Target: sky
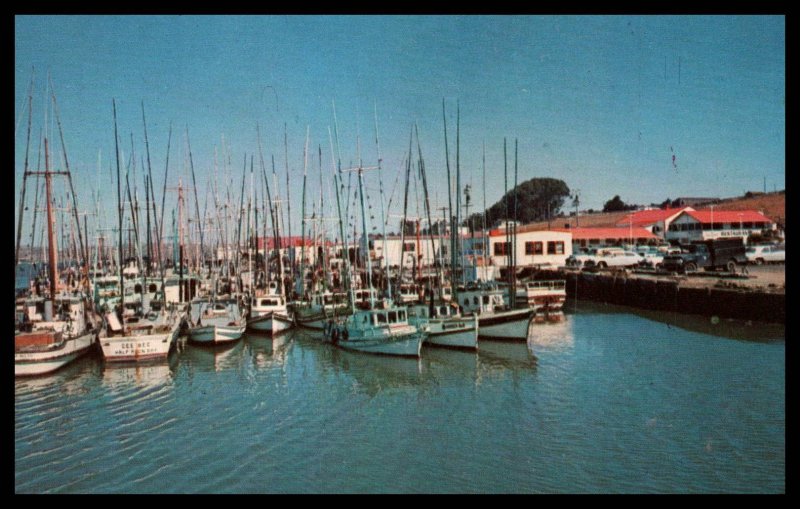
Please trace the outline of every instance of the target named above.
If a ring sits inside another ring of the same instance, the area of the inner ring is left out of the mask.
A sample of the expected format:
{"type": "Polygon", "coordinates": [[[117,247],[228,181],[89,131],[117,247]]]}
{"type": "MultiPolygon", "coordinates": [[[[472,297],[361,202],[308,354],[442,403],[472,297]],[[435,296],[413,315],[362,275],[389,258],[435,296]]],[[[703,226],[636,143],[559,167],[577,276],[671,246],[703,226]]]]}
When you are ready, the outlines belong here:
{"type": "MultiPolygon", "coordinates": [[[[402,209],[403,178],[412,127],[416,124],[434,206],[447,205],[447,169],[443,112],[444,101],[450,169],[460,168],[462,186],[472,183],[472,213],[499,200],[505,189],[503,144],[506,139],[509,187],[513,187],[514,147],[517,143],[518,182],[541,176],[561,179],[580,199],[580,210],[599,209],[616,194],[626,203],[649,204],[684,196],[731,197],[747,191],[785,189],[785,18],[781,16],[163,16],[36,16],[15,17],[15,228],[26,151],[29,88],[34,82],[29,166],[45,166],[37,157],[41,137],[47,134],[53,168],[62,169],[65,148],[81,210],[102,211],[88,221],[109,227],[116,224],[116,164],[112,99],[116,104],[123,178],[133,151],[139,200],[144,201],[143,169],[149,151],[157,203],[161,202],[171,124],[165,218],[177,205],[177,193],[169,188],[191,185],[189,145],[201,211],[216,177],[218,200],[239,195],[244,169],[249,190],[250,157],[258,176],[261,169],[257,124],[266,171],[271,177],[273,156],[282,200],[286,198],[286,168],[288,164],[292,233],[299,234],[303,171],[307,172],[307,216],[323,190],[326,217],[332,216],[332,143],[345,169],[359,164],[382,167],[363,173],[373,226],[379,224],[381,186],[385,205],[391,204],[388,231],[396,231],[402,209]],[[62,150],[49,93],[55,93],[65,146],[62,150]],[[148,143],[145,147],[142,104],[146,115],[148,143]],[[320,148],[323,181],[320,187],[320,148]]],[[[34,196],[32,184],[26,192],[28,236],[34,196]]],[[[423,213],[418,197],[411,196],[408,214],[423,213]]],[[[194,195],[187,194],[188,214],[194,214],[194,195]]]]}

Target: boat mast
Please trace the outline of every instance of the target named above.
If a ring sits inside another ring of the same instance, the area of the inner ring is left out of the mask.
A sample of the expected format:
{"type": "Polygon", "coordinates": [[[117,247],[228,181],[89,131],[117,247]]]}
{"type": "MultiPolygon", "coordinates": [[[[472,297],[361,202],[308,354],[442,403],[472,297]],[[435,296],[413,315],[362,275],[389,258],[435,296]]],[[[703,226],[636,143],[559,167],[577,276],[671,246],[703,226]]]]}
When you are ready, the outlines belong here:
{"type": "MultiPolygon", "coordinates": [[[[121,197],[121,181],[119,159],[119,150],[115,100],[112,99],[114,122],[115,146],[116,157],[117,175],[118,205],[118,250],[119,264],[118,262],[119,276],[120,306],[120,316],[123,316],[124,310],[124,294],[125,296],[124,286],[122,264],[123,255],[122,251],[123,247],[123,241],[122,237],[124,209],[121,197]]],[[[124,330],[124,319],[122,326],[124,330]]]]}
{"type": "MultiPolygon", "coordinates": [[[[156,253],[158,260],[159,271],[162,283],[161,288],[165,304],[166,302],[164,291],[165,289],[165,281],[163,263],[161,252],[161,242],[159,222],[156,206],[155,197],[153,186],[152,172],[150,159],[148,137],[147,135],[145,115],[143,101],[141,102],[142,110],[144,131],[148,170],[148,181],[150,193],[152,200],[154,227],[159,236],[156,240],[155,245],[156,253]]],[[[148,246],[150,242],[149,237],[150,234],[149,219],[148,220],[148,246]]],[[[162,203],[162,220],[163,218],[163,201],[162,203]]],[[[166,183],[166,172],[165,174],[165,185],[166,183]]],[[[148,266],[151,263],[149,259],[148,266]]]]}
{"type": "MultiPolygon", "coordinates": [[[[433,234],[433,226],[429,196],[428,191],[424,160],[422,156],[417,125],[415,122],[415,130],[418,148],[418,154],[419,160],[418,164],[423,186],[424,200],[426,214],[428,222],[431,245],[431,254],[433,258],[436,252],[433,234]]],[[[441,265],[439,268],[439,273],[441,276],[441,265]]]]}
{"type": "MultiPolygon", "coordinates": [[[[304,171],[303,176],[302,199],[301,222],[301,237],[300,260],[300,270],[299,277],[296,283],[296,291],[300,299],[302,300],[305,292],[305,276],[304,272],[305,246],[305,208],[306,192],[308,151],[309,135],[310,128],[307,125],[307,132],[306,141],[304,149],[304,171]]],[[[287,184],[287,191],[288,189],[288,182],[287,184]]]]}
{"type": "MultiPolygon", "coordinates": [[[[348,292],[351,310],[355,314],[355,302],[353,286],[350,280],[349,253],[348,255],[347,245],[340,201],[340,195],[339,190],[340,182],[337,176],[337,171],[333,149],[333,143],[330,128],[328,128],[329,138],[332,160],[331,160],[334,183],[334,190],[336,198],[337,209],[339,220],[339,226],[342,245],[342,249],[344,265],[344,273],[342,279],[348,292]]],[[[341,164],[339,160],[339,166],[341,164]]]]}
{"type": "MultiPolygon", "coordinates": [[[[15,253],[15,268],[19,260],[19,252],[23,222],[23,213],[24,209],[26,181],[29,174],[29,169],[28,165],[31,127],[32,121],[32,99],[33,75],[29,86],[28,103],[29,114],[27,130],[27,136],[25,156],[24,167],[23,180],[19,210],[17,234],[15,253]]],[[[38,201],[38,175],[37,180],[36,197],[38,201]]],[[[34,205],[34,213],[36,208],[34,205]]]]}
{"type": "Polygon", "coordinates": [[[391,280],[389,272],[389,268],[386,243],[386,223],[384,213],[384,194],[382,182],[382,161],[379,144],[378,126],[377,117],[377,106],[375,101],[374,106],[375,130],[375,139],[378,164],[380,205],[381,209],[381,219],[383,243],[383,254],[385,269],[385,278],[387,286],[386,293],[390,297],[392,292],[391,285],[391,280]]]}
{"type": "Polygon", "coordinates": [[[401,285],[402,279],[404,266],[406,222],[407,220],[408,194],[409,186],[409,178],[411,166],[412,145],[413,137],[413,131],[410,132],[408,160],[406,162],[406,170],[404,190],[404,199],[403,212],[401,222],[401,232],[400,255],[400,262],[398,278],[401,285]]]}
{"type": "Polygon", "coordinates": [[[452,185],[450,173],[449,158],[449,151],[447,139],[447,128],[445,108],[445,101],[443,97],[443,114],[445,145],[447,176],[448,202],[448,207],[450,214],[450,220],[451,230],[450,234],[451,262],[451,273],[450,278],[452,286],[452,297],[457,303],[457,286],[455,283],[455,268],[456,264],[455,241],[455,229],[454,225],[455,219],[452,213],[453,209],[452,196],[452,185]]]}
{"type": "MultiPolygon", "coordinates": [[[[158,233],[159,243],[160,245],[163,238],[163,230],[164,222],[163,217],[165,210],[165,201],[167,186],[168,167],[171,141],[172,126],[170,121],[169,128],[165,167],[164,182],[162,196],[161,214],[158,221],[158,233]]],[[[174,258],[174,236],[172,240],[173,246],[173,260],[174,258]]],[[[174,208],[173,213],[174,215],[174,208]]],[[[163,274],[162,279],[163,281],[163,274]]]]}
{"type": "MultiPolygon", "coordinates": [[[[71,176],[67,155],[60,118],[59,112],[52,82],[48,75],[50,82],[50,90],[53,101],[54,111],[60,138],[65,167],[65,171],[69,185],[72,197],[74,218],[77,225],[81,224],[78,217],[77,203],[71,176]]],[[[84,262],[84,282],[86,290],[88,291],[88,256],[86,247],[83,241],[83,236],[78,226],[78,238],[81,248],[81,252],[84,262]]]]}
{"type": "Polygon", "coordinates": [[[460,216],[461,204],[460,149],[460,107],[457,101],[457,128],[456,151],[456,188],[455,192],[456,202],[454,232],[455,246],[459,249],[457,254],[462,278],[462,284],[465,284],[465,275],[463,255],[463,250],[461,245],[462,241],[460,233],[460,216]]]}
{"type": "Polygon", "coordinates": [[[193,160],[189,137],[188,124],[186,127],[186,138],[192,179],[193,193],[194,191],[196,217],[200,241],[200,251],[201,263],[204,267],[204,246],[203,225],[200,220],[200,213],[198,201],[195,173],[193,166],[193,160]]]}

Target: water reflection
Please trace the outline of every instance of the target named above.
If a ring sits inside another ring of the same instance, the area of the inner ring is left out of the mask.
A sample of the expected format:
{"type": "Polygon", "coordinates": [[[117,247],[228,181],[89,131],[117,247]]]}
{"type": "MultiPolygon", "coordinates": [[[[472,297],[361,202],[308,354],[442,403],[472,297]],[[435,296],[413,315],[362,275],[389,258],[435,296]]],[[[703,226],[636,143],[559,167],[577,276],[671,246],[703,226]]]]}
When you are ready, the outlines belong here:
{"type": "Polygon", "coordinates": [[[760,342],[780,341],[785,340],[785,325],[739,320],[735,319],[682,314],[673,312],[648,310],[616,305],[581,301],[578,306],[580,313],[607,313],[632,314],[664,324],[667,328],[674,327],[704,334],[738,340],[760,342]]]}
{"type": "Polygon", "coordinates": [[[217,372],[238,367],[243,357],[243,341],[237,341],[232,344],[208,346],[202,345],[190,345],[181,353],[182,361],[189,361],[193,367],[199,371],[213,371],[217,372]]]}
{"type": "Polygon", "coordinates": [[[105,386],[115,389],[133,386],[140,388],[145,388],[154,387],[171,383],[173,377],[173,373],[169,363],[161,361],[153,363],[106,363],[102,369],[102,382],[105,386]]]}
{"type": "Polygon", "coordinates": [[[269,335],[247,332],[244,337],[244,351],[243,355],[248,363],[251,363],[256,370],[263,370],[272,367],[285,365],[286,361],[292,342],[294,331],[289,332],[273,337],[269,335]]]}
{"type": "Polygon", "coordinates": [[[25,377],[15,377],[15,396],[23,396],[29,394],[44,394],[50,391],[58,391],[63,395],[83,394],[89,392],[91,385],[96,383],[99,367],[98,360],[100,353],[92,351],[54,372],[39,376],[25,377]]]}
{"type": "Polygon", "coordinates": [[[541,323],[533,323],[529,329],[528,342],[533,350],[544,349],[561,352],[573,349],[575,340],[572,321],[565,316],[561,320],[541,323]]]}

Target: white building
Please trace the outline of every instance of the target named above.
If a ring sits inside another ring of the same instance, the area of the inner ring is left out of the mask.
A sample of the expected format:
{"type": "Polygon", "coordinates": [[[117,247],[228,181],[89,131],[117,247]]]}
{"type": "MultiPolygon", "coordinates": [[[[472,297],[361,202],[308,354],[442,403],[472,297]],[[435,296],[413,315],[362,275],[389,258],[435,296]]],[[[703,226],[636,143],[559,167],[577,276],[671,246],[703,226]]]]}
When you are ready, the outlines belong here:
{"type": "Polygon", "coordinates": [[[666,239],[673,242],[684,243],[689,243],[696,240],[739,237],[745,240],[752,234],[775,229],[775,224],[768,218],[759,212],[752,210],[712,210],[686,211],[681,213],[672,221],[666,234],[666,239]]]}
{"type": "MultiPolygon", "coordinates": [[[[572,233],[568,231],[538,230],[526,230],[524,226],[517,227],[515,258],[517,267],[554,266],[563,266],[566,260],[572,253],[572,233]]],[[[509,244],[506,239],[505,229],[497,229],[490,232],[489,242],[490,258],[493,265],[504,268],[509,262],[509,244]]]]}

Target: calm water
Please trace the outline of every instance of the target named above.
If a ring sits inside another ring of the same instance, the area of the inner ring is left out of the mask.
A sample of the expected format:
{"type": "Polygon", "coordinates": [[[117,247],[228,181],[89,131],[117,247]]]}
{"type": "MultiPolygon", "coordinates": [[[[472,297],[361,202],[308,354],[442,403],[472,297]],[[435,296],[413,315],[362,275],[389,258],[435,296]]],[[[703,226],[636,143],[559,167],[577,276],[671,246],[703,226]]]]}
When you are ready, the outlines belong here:
{"type": "Polygon", "coordinates": [[[308,333],[294,332],[275,340],[254,335],[225,350],[184,345],[163,365],[106,367],[98,354],[86,357],[49,377],[15,380],[15,489],[17,493],[757,493],[785,492],[785,331],[731,323],[712,325],[704,319],[687,320],[667,315],[640,316],[625,309],[581,303],[564,323],[535,326],[528,344],[482,342],[480,354],[424,348],[422,360],[379,357],[343,351],[321,343],[308,333]]]}

